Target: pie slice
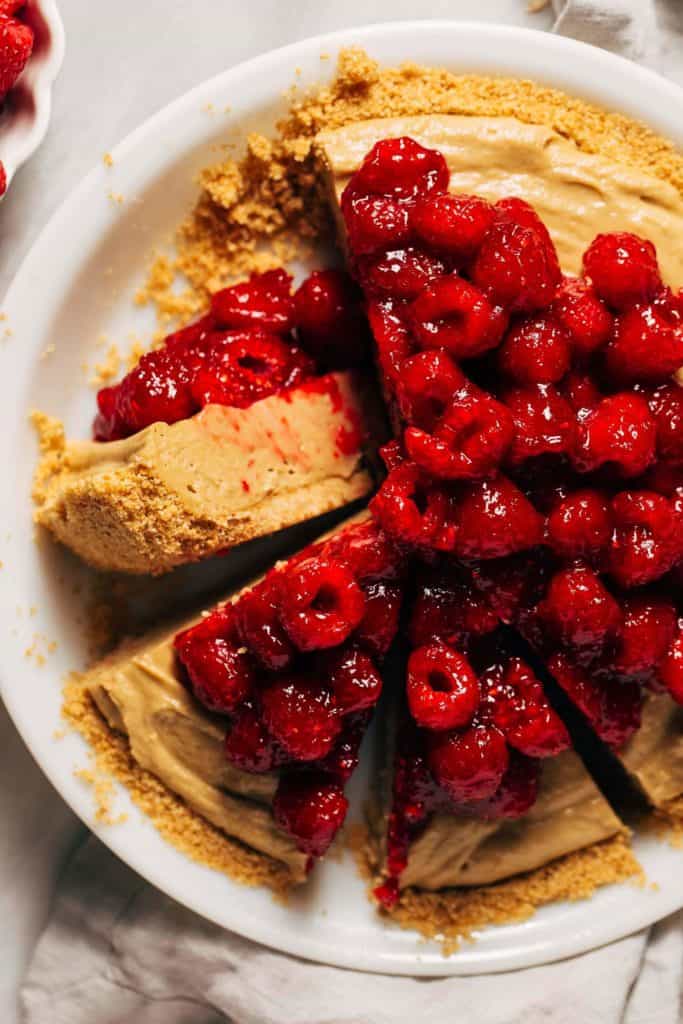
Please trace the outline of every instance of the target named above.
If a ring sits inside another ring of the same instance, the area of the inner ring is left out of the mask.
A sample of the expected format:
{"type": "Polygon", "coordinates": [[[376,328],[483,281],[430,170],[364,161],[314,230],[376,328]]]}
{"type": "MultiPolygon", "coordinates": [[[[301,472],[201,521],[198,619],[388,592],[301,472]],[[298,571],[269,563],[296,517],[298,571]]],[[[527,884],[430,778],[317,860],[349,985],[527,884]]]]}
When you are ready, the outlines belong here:
{"type": "Polygon", "coordinates": [[[383,685],[378,669],[397,631],[403,596],[405,565],[401,554],[365,514],[285,562],[279,563],[265,576],[185,627],[124,645],[83,677],[79,690],[90,695],[111,729],[127,736],[131,755],[140,768],[155,776],[204,819],[251,850],[286,867],[290,883],[303,883],[316,858],[323,856],[345,819],[347,804],[343,787],[357,765],[359,747],[383,685]]]}
{"type": "Polygon", "coordinates": [[[146,354],[120,384],[100,390],[93,441],[66,441],[53,431],[36,480],[37,521],[85,560],[101,570],[158,574],[343,506],[370,493],[375,482],[368,455],[385,428],[371,382],[362,369],[366,330],[353,286],[340,271],[314,273],[292,297],[290,275],[274,270],[215,294],[210,312],[196,323],[166,338],[162,347],[146,354]]]}
{"type": "MultiPolygon", "coordinates": [[[[683,304],[663,283],[653,244],[628,232],[598,235],[583,256],[583,278],[563,278],[557,251],[545,225],[528,202],[512,197],[491,204],[479,196],[449,193],[450,170],[444,155],[406,135],[379,140],[363,158],[341,192],[340,209],[351,268],[364,290],[381,376],[397,439],[383,451],[389,474],[370,506],[388,535],[428,563],[455,556],[467,563],[500,620],[517,626],[606,741],[620,748],[638,728],[643,687],[670,655],[678,616],[675,600],[631,589],[645,585],[664,587],[683,559],[683,394],[670,377],[683,363],[683,304]]],[[[430,609],[408,662],[407,704],[414,727],[401,739],[388,832],[383,903],[395,904],[418,828],[442,807],[444,791],[449,817],[462,803],[473,817],[526,820],[535,802],[537,774],[528,757],[559,757],[569,738],[561,740],[542,687],[524,663],[502,659],[491,686],[491,666],[469,663],[462,648],[467,636],[444,641],[440,617],[430,609]]],[[[440,588],[457,605],[457,589],[446,573],[440,588]]],[[[329,169],[346,168],[325,149],[329,169]]],[[[560,762],[552,785],[560,785],[565,770],[560,762]]],[[[583,843],[580,820],[573,831],[579,848],[583,843]]]]}

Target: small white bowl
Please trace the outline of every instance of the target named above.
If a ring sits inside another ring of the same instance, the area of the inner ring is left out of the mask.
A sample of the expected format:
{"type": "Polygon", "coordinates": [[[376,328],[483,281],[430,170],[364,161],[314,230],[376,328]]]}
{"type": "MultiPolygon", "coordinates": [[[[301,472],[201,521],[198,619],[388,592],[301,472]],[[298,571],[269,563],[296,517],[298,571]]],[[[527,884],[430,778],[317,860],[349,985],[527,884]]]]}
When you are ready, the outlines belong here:
{"type": "Polygon", "coordinates": [[[36,150],[45,136],[50,118],[52,85],[60,69],[64,57],[65,41],[64,28],[55,0],[28,0],[22,20],[26,21],[34,30],[35,38],[34,50],[21,77],[13,90],[0,120],[0,159],[4,165],[8,187],[16,171],[36,150]]]}

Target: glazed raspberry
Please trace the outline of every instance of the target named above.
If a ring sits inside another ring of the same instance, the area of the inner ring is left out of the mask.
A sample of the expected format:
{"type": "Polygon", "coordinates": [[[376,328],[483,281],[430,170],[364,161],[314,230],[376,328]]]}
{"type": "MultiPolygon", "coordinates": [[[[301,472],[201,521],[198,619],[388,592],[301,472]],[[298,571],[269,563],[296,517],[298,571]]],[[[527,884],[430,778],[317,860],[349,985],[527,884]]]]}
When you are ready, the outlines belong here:
{"type": "Polygon", "coordinates": [[[599,404],[603,396],[590,375],[577,371],[570,371],[560,385],[558,390],[576,413],[579,420],[585,419],[587,414],[599,404]]]}
{"type": "MultiPolygon", "coordinates": [[[[398,201],[409,201],[432,193],[447,192],[450,175],[444,158],[438,151],[424,147],[408,137],[381,140],[374,145],[351,180],[344,194],[387,196],[398,201]]],[[[344,196],[342,196],[342,210],[344,207],[344,196]]]]}
{"type": "Polygon", "coordinates": [[[413,650],[408,661],[406,691],[409,709],[418,725],[430,729],[445,730],[463,727],[472,721],[479,704],[479,687],[476,675],[464,655],[440,641],[413,650]]]}
{"type": "Polygon", "coordinates": [[[358,648],[354,647],[334,655],[325,665],[327,677],[337,706],[342,714],[360,711],[373,706],[379,698],[382,688],[382,680],[371,658],[358,648]]]}
{"type": "Polygon", "coordinates": [[[505,326],[505,317],[500,309],[491,304],[480,289],[454,274],[443,277],[432,283],[413,301],[408,310],[408,316],[413,328],[417,342],[423,348],[445,348],[457,359],[473,358],[496,346],[500,340],[505,326]]]}
{"type": "Polygon", "coordinates": [[[420,352],[404,361],[401,365],[399,377],[397,381],[397,395],[400,411],[406,420],[416,426],[429,431],[436,425],[443,415],[456,393],[467,387],[466,377],[446,352],[434,350],[420,352]]]}
{"type": "Polygon", "coordinates": [[[254,272],[248,280],[222,290],[214,294],[211,301],[211,313],[217,324],[224,328],[233,329],[259,327],[268,333],[287,334],[294,325],[294,301],[291,294],[292,277],[281,268],[260,274],[254,272]]]}
{"type": "Polygon", "coordinates": [[[683,620],[679,620],[677,633],[673,641],[659,666],[659,679],[666,687],[672,698],[679,704],[683,704],[683,620]]]}
{"type": "Polygon", "coordinates": [[[24,69],[33,49],[34,37],[32,29],[27,25],[4,12],[0,16],[0,100],[12,88],[24,69]]]}
{"type": "Polygon", "coordinates": [[[618,641],[612,662],[613,668],[618,672],[629,676],[649,672],[661,661],[673,641],[676,629],[676,612],[672,603],[661,597],[635,594],[625,599],[622,606],[624,615],[618,641]]]}
{"type": "Polygon", "coordinates": [[[433,195],[418,203],[411,215],[412,227],[418,237],[433,249],[441,253],[457,266],[462,266],[475,255],[494,219],[494,208],[485,200],[476,196],[445,193],[433,195]]]}
{"type": "Polygon", "coordinates": [[[333,776],[337,780],[344,782],[348,780],[357,766],[359,761],[360,747],[372,714],[372,710],[366,710],[345,716],[342,730],[330,752],[321,760],[317,762],[317,767],[333,776]]]}
{"type": "Polygon", "coordinates": [[[472,266],[472,279],[494,302],[517,312],[527,313],[547,307],[553,299],[561,278],[556,252],[544,228],[520,222],[526,217],[517,209],[513,216],[496,204],[497,218],[484,240],[472,266]]]}
{"type": "Polygon", "coordinates": [[[377,581],[364,585],[365,601],[365,610],[363,618],[354,635],[356,642],[374,656],[383,657],[389,650],[397,632],[402,601],[402,587],[381,581],[377,581]]]}
{"type": "Polygon", "coordinates": [[[593,726],[600,725],[602,712],[601,683],[564,654],[558,653],[550,658],[547,663],[547,668],[557,682],[593,726]]]}
{"type": "Polygon", "coordinates": [[[407,327],[397,312],[397,305],[391,300],[376,301],[371,299],[368,304],[368,317],[376,348],[378,363],[381,375],[386,381],[394,382],[399,378],[402,365],[412,353],[414,347],[407,327]]]}
{"type": "Polygon", "coordinates": [[[330,560],[343,563],[359,581],[393,580],[401,575],[404,567],[404,559],[402,554],[386,534],[372,520],[351,526],[347,526],[328,540],[325,544],[325,553],[330,560]]]}
{"type": "Polygon", "coordinates": [[[364,286],[368,292],[400,299],[411,299],[418,295],[430,282],[444,274],[446,269],[445,264],[439,259],[413,247],[393,249],[373,257],[366,258],[360,265],[359,273],[364,286]]]}
{"type": "Polygon", "coordinates": [[[192,395],[191,384],[199,362],[189,351],[179,354],[161,349],[144,354],[135,368],[116,386],[102,389],[97,396],[99,414],[95,422],[94,435],[96,440],[105,441],[118,439],[140,431],[155,422],[173,423],[193,415],[199,407],[192,395]]]}
{"type": "Polygon", "coordinates": [[[458,500],[456,523],[457,528],[455,549],[457,554],[465,558],[498,558],[533,546],[541,542],[543,534],[543,521],[519,489],[502,475],[495,479],[476,482],[466,485],[458,500]]]}
{"type": "Polygon", "coordinates": [[[283,676],[263,690],[260,696],[263,722],[269,733],[279,742],[290,757],[301,762],[317,760],[328,753],[341,729],[341,719],[334,698],[326,691],[302,678],[283,676]]]}
{"type": "Polygon", "coordinates": [[[661,279],[658,266],[655,247],[648,241],[628,232],[599,234],[591,244],[584,255],[583,262],[584,273],[592,282],[598,296],[614,309],[622,310],[640,302],[646,302],[652,299],[661,286],[661,279]]]}
{"type": "Polygon", "coordinates": [[[273,811],[277,824],[294,839],[298,848],[311,856],[320,857],[324,855],[345,819],[348,805],[341,785],[323,773],[301,773],[281,777],[273,802],[273,811]]]}
{"type": "Polygon", "coordinates": [[[213,403],[244,408],[268,396],[301,383],[315,372],[313,363],[301,350],[275,336],[255,331],[229,333],[223,336],[216,336],[209,347],[204,368],[200,369],[191,387],[192,396],[199,408],[213,403]]]}
{"type": "Polygon", "coordinates": [[[643,397],[631,392],[623,392],[604,399],[580,421],[574,462],[579,471],[586,472],[605,466],[615,467],[621,475],[628,477],[641,475],[655,458],[656,424],[643,397]]]}
{"type": "Polygon", "coordinates": [[[568,334],[573,354],[585,358],[606,344],[611,335],[614,318],[591,286],[582,280],[566,278],[551,308],[551,314],[562,326],[568,334]]]}
{"type": "Polygon", "coordinates": [[[666,460],[670,465],[683,466],[683,388],[673,383],[663,385],[647,394],[648,405],[656,423],[657,439],[657,453],[660,459],[666,460]]]}
{"type": "Polygon", "coordinates": [[[196,321],[168,335],[164,341],[164,348],[169,349],[179,349],[180,352],[189,350],[205,357],[212,336],[217,330],[215,320],[211,315],[207,314],[196,321]]]}
{"type": "Polygon", "coordinates": [[[470,479],[488,475],[500,465],[513,439],[514,429],[512,416],[506,407],[483,393],[476,393],[471,389],[464,389],[457,393],[432,433],[410,426],[404,432],[404,443],[409,456],[426,471],[437,477],[447,479],[470,479]]]}
{"type": "Polygon", "coordinates": [[[348,195],[346,190],[342,197],[342,206],[349,247],[352,253],[357,257],[392,248],[397,248],[407,245],[410,240],[409,211],[406,206],[394,200],[380,196],[348,195]]]}
{"type": "Polygon", "coordinates": [[[654,581],[666,573],[680,559],[683,552],[680,526],[672,502],[663,496],[650,491],[623,491],[612,500],[612,511],[615,527],[608,558],[608,572],[623,587],[631,587],[654,581]]]}
{"type": "Polygon", "coordinates": [[[243,593],[234,607],[238,630],[244,643],[266,668],[275,671],[285,669],[290,663],[296,651],[279,620],[279,600],[278,581],[275,574],[270,574],[264,581],[243,593]]]}
{"type": "Polygon", "coordinates": [[[503,400],[512,415],[514,427],[513,439],[507,458],[510,466],[518,466],[527,460],[541,456],[571,454],[574,450],[577,428],[576,417],[571,407],[552,384],[539,384],[532,387],[508,388],[503,395],[503,400]]]}
{"type": "Polygon", "coordinates": [[[254,682],[254,672],[252,663],[246,651],[223,638],[209,639],[187,637],[184,642],[176,646],[180,658],[187,671],[194,694],[201,703],[211,710],[220,713],[230,713],[248,696],[254,682]]]}
{"type": "Polygon", "coordinates": [[[427,760],[429,768],[437,782],[456,803],[487,799],[492,796],[500,784],[509,763],[508,748],[502,733],[494,726],[473,725],[463,731],[429,733],[427,760]]]}
{"type": "Polygon", "coordinates": [[[522,609],[533,608],[544,594],[554,564],[550,560],[546,549],[537,548],[492,561],[478,563],[471,567],[472,576],[488,604],[498,615],[504,623],[514,623],[522,609]]]}
{"type": "Polygon", "coordinates": [[[324,270],[311,273],[294,294],[294,315],[298,338],[302,348],[322,367],[336,369],[358,365],[366,360],[369,352],[369,340],[367,324],[362,308],[362,298],[359,290],[348,274],[338,270],[324,270]]]}
{"type": "Polygon", "coordinates": [[[498,351],[498,363],[500,370],[513,380],[522,385],[544,384],[557,382],[566,374],[570,363],[570,349],[568,335],[560,323],[547,315],[543,315],[519,321],[510,329],[498,351]]]}
{"type": "Polygon", "coordinates": [[[683,321],[678,309],[664,299],[630,309],[617,317],[612,339],[604,350],[606,372],[610,378],[623,383],[644,382],[654,384],[665,383],[683,364],[683,321]]]}
{"type": "Polygon", "coordinates": [[[480,680],[483,692],[482,705],[482,714],[500,730],[509,744],[521,753],[533,757],[551,757],[570,747],[570,739],[563,722],[548,703],[542,685],[529,666],[519,658],[508,658],[505,663],[496,665],[484,672],[480,680]]]}
{"type": "Polygon", "coordinates": [[[391,470],[369,507],[377,522],[391,537],[405,544],[448,551],[453,549],[455,542],[454,508],[452,499],[448,493],[441,488],[427,484],[418,467],[411,463],[406,463],[391,470]]]}
{"type": "Polygon", "coordinates": [[[595,556],[607,548],[612,532],[612,522],[610,505],[605,495],[595,490],[587,489],[575,491],[559,502],[552,511],[547,520],[547,532],[549,544],[560,556],[571,559],[595,556]]]}
{"type": "Polygon", "coordinates": [[[270,771],[283,759],[279,758],[274,742],[256,712],[251,707],[244,707],[226,734],[224,750],[227,760],[242,770],[254,773],[262,773],[270,771]]]}
{"type": "Polygon", "coordinates": [[[365,608],[365,600],[362,590],[348,569],[318,557],[310,557],[286,569],[280,579],[280,618],[291,640],[302,652],[333,647],[345,640],[361,622],[365,608]]]}
{"type": "Polygon", "coordinates": [[[540,766],[538,761],[511,751],[509,765],[496,792],[487,800],[470,805],[468,809],[478,817],[487,820],[514,819],[523,816],[535,803],[538,793],[540,766]]]}
{"type": "Polygon", "coordinates": [[[557,572],[551,579],[545,598],[538,607],[539,616],[552,635],[566,646],[579,650],[599,651],[608,639],[616,636],[622,621],[622,614],[619,605],[590,566],[579,562],[557,572]]]}
{"type": "Polygon", "coordinates": [[[0,198],[4,195],[7,189],[7,181],[6,172],[2,161],[0,161],[0,198]]]}
{"type": "Polygon", "coordinates": [[[454,570],[433,571],[421,579],[413,603],[409,631],[410,644],[415,647],[427,644],[436,639],[456,645],[472,636],[484,635],[493,631],[499,624],[498,616],[488,604],[482,593],[473,587],[471,582],[454,570]]]}
{"type": "Polygon", "coordinates": [[[601,717],[596,729],[601,739],[615,750],[619,749],[631,738],[641,725],[643,697],[642,689],[636,682],[611,679],[601,681],[601,717]]]}

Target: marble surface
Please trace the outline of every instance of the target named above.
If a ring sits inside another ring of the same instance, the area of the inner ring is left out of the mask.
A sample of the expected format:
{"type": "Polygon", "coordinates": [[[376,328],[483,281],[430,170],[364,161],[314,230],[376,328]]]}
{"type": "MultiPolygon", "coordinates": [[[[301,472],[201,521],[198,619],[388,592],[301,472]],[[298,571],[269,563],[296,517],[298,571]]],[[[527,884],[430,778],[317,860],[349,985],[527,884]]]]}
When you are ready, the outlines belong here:
{"type": "MultiPolygon", "coordinates": [[[[90,0],[60,0],[67,36],[67,56],[55,90],[53,118],[47,139],[32,161],[19,172],[5,201],[0,206],[0,296],[4,294],[25,253],[58,204],[105,151],[154,112],[202,80],[257,53],[319,33],[358,24],[415,17],[471,18],[548,28],[553,18],[549,9],[533,15],[526,11],[526,0],[390,0],[376,0],[372,5],[355,0],[339,4],[330,0],[212,0],[155,0],[94,3],[90,0]]],[[[83,833],[81,827],[34,764],[0,706],[0,954],[0,1021],[9,1024],[16,1022],[16,987],[35,939],[47,915],[55,882],[68,855],[83,833]]],[[[683,83],[680,45],[673,42],[660,55],[660,68],[683,83]]],[[[677,0],[660,0],[661,20],[683,29],[683,12],[677,0]]]]}

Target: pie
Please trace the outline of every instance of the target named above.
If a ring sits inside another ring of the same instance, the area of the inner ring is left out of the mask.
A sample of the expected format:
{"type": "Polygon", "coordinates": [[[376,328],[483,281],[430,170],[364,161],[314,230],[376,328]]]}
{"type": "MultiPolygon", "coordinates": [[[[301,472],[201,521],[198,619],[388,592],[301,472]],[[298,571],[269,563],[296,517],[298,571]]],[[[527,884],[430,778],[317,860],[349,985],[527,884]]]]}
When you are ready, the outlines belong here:
{"type": "Polygon", "coordinates": [[[98,566],[156,573],[245,539],[215,524],[242,509],[239,491],[254,496],[260,534],[316,514],[315,486],[336,507],[375,489],[361,452],[378,444],[386,470],[366,511],[188,624],[124,645],[86,675],[80,685],[113,730],[127,737],[132,759],[222,832],[279,865],[292,883],[302,883],[345,823],[347,782],[358,762],[360,743],[374,714],[382,740],[370,847],[376,902],[403,923],[448,933],[634,874],[628,828],[598,785],[583,737],[589,729],[605,760],[617,758],[649,804],[665,813],[683,793],[683,392],[675,378],[683,359],[683,253],[669,241],[683,230],[683,198],[674,183],[610,156],[584,151],[549,127],[511,118],[433,112],[347,122],[318,132],[311,148],[351,274],[317,271],[294,294],[283,270],[257,276],[215,294],[209,314],[147,355],[120,385],[100,391],[94,442],[69,444],[55,472],[44,470],[39,519],[73,549],[98,566]],[[168,473],[185,483],[207,455],[200,499],[216,521],[193,520],[199,539],[189,542],[182,516],[147,506],[144,550],[134,538],[140,512],[104,495],[130,485],[129,464],[142,450],[147,474],[155,444],[168,473]],[[291,437],[295,448],[320,443],[316,481],[309,461],[273,489],[261,482],[261,469],[291,437]],[[371,394],[368,343],[393,436],[387,443],[371,394]],[[264,462],[251,461],[242,435],[263,436],[264,462]],[[346,488],[328,497],[335,464],[344,466],[346,488]],[[209,491],[216,476],[231,480],[220,501],[209,491]]]}

